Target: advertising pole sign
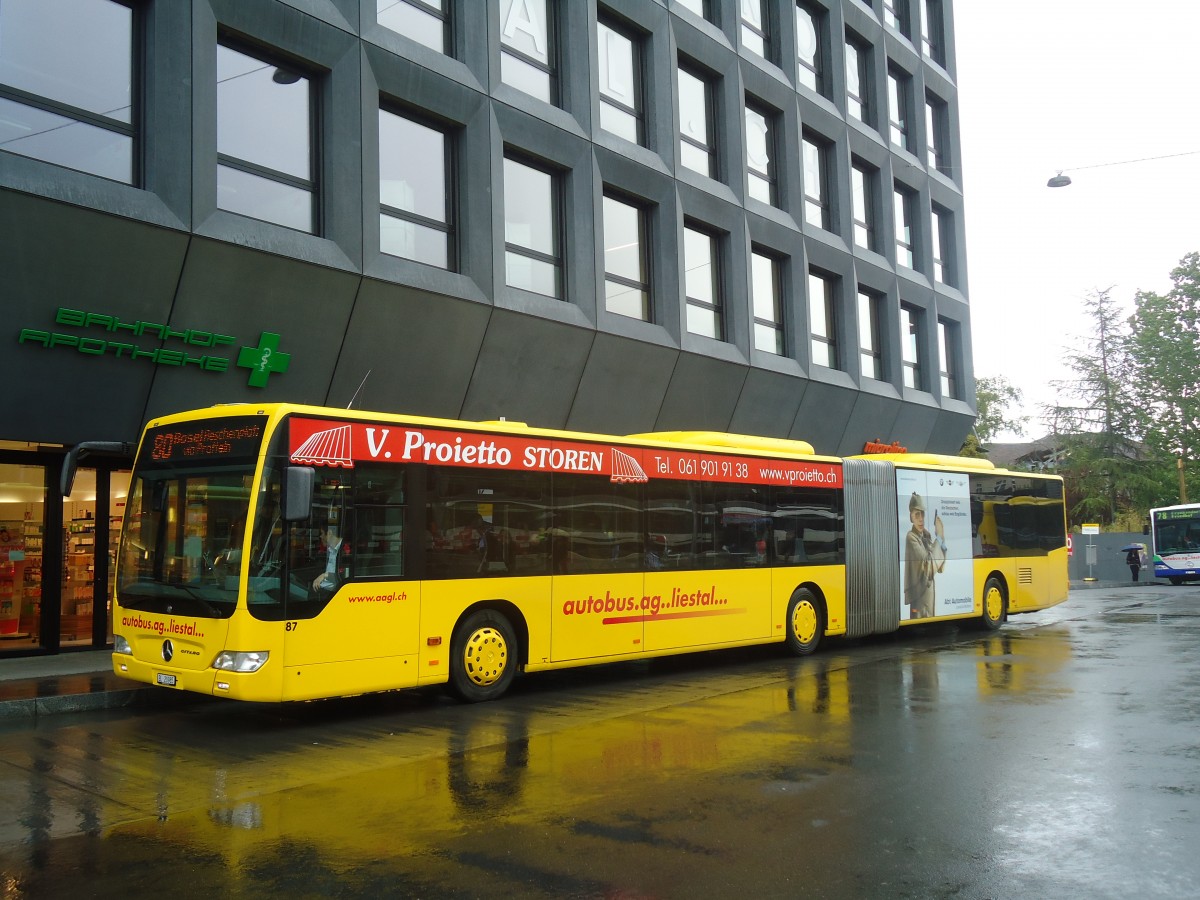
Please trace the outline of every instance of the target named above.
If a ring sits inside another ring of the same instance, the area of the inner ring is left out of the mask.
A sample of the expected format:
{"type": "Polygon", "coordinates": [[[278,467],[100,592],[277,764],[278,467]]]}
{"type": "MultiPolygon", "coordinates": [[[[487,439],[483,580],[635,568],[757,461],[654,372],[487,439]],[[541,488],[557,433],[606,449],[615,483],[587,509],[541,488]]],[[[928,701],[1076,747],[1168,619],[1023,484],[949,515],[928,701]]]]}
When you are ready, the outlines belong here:
{"type": "Polygon", "coordinates": [[[1081,526],[1081,532],[1085,535],[1089,536],[1085,551],[1086,561],[1088,568],[1088,574],[1085,578],[1085,581],[1095,581],[1093,569],[1097,561],[1097,551],[1091,536],[1100,534],[1100,525],[1097,523],[1086,523],[1081,526]]]}

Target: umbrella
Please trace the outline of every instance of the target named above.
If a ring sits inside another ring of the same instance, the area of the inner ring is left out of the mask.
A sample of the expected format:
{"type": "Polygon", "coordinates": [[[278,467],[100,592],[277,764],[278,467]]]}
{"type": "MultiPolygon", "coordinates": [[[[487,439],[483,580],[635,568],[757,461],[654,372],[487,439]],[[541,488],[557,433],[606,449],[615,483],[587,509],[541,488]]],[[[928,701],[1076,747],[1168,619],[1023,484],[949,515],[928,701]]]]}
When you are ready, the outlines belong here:
{"type": "Polygon", "coordinates": [[[1119,552],[1127,552],[1131,550],[1142,550],[1146,549],[1145,544],[1139,543],[1132,543],[1128,544],[1121,548],[1119,552]]]}

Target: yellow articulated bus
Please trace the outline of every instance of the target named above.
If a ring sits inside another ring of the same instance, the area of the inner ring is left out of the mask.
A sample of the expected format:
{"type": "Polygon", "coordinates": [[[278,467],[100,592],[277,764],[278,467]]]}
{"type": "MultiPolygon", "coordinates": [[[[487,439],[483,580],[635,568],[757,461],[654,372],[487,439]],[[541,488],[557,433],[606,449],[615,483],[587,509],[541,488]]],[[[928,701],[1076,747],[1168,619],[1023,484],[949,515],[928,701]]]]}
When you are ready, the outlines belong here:
{"type": "Polygon", "coordinates": [[[1044,608],[1067,598],[1067,554],[1062,482],[1057,477],[995,470],[985,461],[917,454],[843,459],[816,455],[806,442],[707,432],[669,432],[619,437],[538,429],[511,422],[467,422],[280,404],[220,406],[151,420],[139,444],[118,557],[113,612],[115,673],[165,687],[251,701],[307,700],[446,683],[469,702],[503,695],[515,674],[778,641],[795,654],[812,653],[826,636],[860,637],[932,620],[972,619],[993,630],[1010,614],[1044,608]],[[1039,531],[1035,541],[983,550],[978,536],[986,503],[1050,507],[1030,520],[1039,531]]]}

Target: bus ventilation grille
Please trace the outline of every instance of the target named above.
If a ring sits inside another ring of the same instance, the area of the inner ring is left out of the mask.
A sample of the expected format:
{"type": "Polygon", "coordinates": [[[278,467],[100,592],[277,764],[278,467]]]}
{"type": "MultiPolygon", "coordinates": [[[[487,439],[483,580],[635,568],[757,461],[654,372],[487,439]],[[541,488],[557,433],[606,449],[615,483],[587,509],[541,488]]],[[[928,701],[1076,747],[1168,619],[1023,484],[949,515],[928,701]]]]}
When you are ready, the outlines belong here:
{"type": "Polygon", "coordinates": [[[1017,572],[1017,576],[1018,584],[1023,585],[1033,585],[1033,575],[1032,568],[1024,568],[1018,567],[1017,572]]]}

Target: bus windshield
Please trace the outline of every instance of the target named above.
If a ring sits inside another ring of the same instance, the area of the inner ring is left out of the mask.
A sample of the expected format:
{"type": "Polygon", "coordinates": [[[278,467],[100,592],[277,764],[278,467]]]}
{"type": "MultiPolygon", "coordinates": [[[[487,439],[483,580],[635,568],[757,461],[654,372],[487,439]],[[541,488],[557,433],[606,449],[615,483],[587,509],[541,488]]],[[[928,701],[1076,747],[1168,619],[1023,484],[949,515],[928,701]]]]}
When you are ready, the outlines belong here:
{"type": "Polygon", "coordinates": [[[1184,508],[1152,510],[1154,530],[1154,551],[1161,556],[1180,554],[1193,554],[1200,550],[1200,507],[1184,508]]]}
{"type": "Polygon", "coordinates": [[[222,421],[154,428],[147,431],[134,470],[118,558],[117,589],[120,603],[125,609],[227,619],[236,608],[248,509],[256,461],[264,429],[261,417],[238,417],[222,421]]]}

